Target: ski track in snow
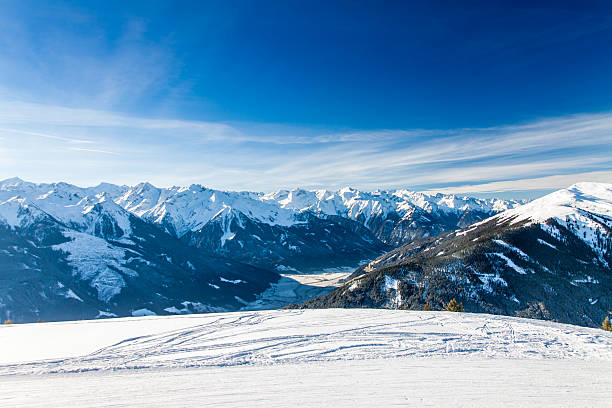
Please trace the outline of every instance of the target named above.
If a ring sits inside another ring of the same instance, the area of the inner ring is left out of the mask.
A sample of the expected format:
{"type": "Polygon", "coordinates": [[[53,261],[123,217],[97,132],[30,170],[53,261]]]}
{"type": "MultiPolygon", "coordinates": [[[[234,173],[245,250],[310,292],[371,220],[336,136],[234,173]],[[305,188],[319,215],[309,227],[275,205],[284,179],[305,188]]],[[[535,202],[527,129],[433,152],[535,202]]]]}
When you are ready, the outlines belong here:
{"type": "Polygon", "coordinates": [[[253,365],[260,366],[353,360],[372,360],[406,358],[524,359],[564,359],[612,361],[612,334],[600,330],[548,322],[481,314],[438,312],[418,312],[364,309],[328,309],[324,310],[287,310],[227,313],[166,317],[126,318],[97,321],[67,322],[6,326],[0,328],[0,375],[66,373],[135,369],[157,369],[253,365]],[[38,361],[29,362],[33,354],[38,361]]]}

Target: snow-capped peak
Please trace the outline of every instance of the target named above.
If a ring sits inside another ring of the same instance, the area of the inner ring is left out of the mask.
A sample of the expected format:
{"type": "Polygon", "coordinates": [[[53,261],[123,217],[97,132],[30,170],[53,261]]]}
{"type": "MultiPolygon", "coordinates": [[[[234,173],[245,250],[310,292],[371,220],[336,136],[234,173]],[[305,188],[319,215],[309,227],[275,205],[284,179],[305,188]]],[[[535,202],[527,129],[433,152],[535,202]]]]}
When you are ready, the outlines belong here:
{"type": "Polygon", "coordinates": [[[336,191],[295,189],[283,190],[268,194],[247,192],[231,192],[214,190],[195,184],[188,187],[159,188],[147,182],[131,187],[102,183],[95,187],[82,188],[65,183],[39,184],[26,182],[19,179],[11,179],[0,182],[0,203],[18,195],[68,225],[81,225],[80,231],[88,228],[83,226],[94,221],[86,219],[96,205],[101,205],[106,213],[112,217],[117,217],[116,224],[125,231],[129,224],[126,211],[147,221],[165,225],[165,229],[179,236],[200,229],[226,207],[258,222],[273,225],[288,226],[304,222],[300,214],[307,211],[320,216],[337,216],[346,217],[366,224],[376,217],[384,217],[395,212],[402,218],[414,212],[417,207],[429,213],[458,214],[468,210],[475,210],[481,213],[489,214],[518,205],[518,201],[487,200],[438,194],[434,195],[406,190],[365,192],[348,187],[336,191]]]}
{"type": "Polygon", "coordinates": [[[568,217],[576,217],[588,213],[603,216],[612,220],[612,184],[581,182],[567,188],[559,190],[521,206],[499,214],[494,217],[503,220],[512,219],[513,224],[528,220],[532,223],[541,223],[553,218],[564,224],[568,217]]]}
{"type": "Polygon", "coordinates": [[[553,220],[564,227],[599,253],[603,254],[611,250],[605,240],[607,233],[612,226],[612,184],[588,182],[582,182],[554,192],[517,208],[511,209],[492,217],[500,223],[509,221],[511,226],[522,222],[526,225],[540,224],[544,230],[555,236],[559,235],[556,228],[543,225],[553,220]]]}
{"type": "Polygon", "coordinates": [[[0,188],[3,189],[14,187],[24,183],[25,182],[21,179],[17,177],[12,177],[14,178],[11,178],[0,181],[0,188]]]}
{"type": "Polygon", "coordinates": [[[522,203],[518,201],[509,201],[494,199],[480,199],[469,197],[458,197],[453,195],[431,194],[406,190],[364,192],[348,187],[335,191],[322,190],[312,191],[299,189],[291,190],[282,190],[269,194],[260,196],[262,201],[277,203],[283,208],[301,212],[308,211],[324,215],[336,215],[366,222],[376,216],[384,216],[395,211],[402,217],[412,213],[416,207],[428,213],[437,212],[445,214],[454,213],[461,213],[465,211],[476,211],[484,213],[494,213],[515,207],[522,203]]]}
{"type": "Polygon", "coordinates": [[[5,224],[12,228],[19,227],[23,227],[30,224],[44,216],[45,214],[37,208],[28,205],[25,198],[16,196],[8,199],[8,200],[0,202],[0,224],[5,224]]]}

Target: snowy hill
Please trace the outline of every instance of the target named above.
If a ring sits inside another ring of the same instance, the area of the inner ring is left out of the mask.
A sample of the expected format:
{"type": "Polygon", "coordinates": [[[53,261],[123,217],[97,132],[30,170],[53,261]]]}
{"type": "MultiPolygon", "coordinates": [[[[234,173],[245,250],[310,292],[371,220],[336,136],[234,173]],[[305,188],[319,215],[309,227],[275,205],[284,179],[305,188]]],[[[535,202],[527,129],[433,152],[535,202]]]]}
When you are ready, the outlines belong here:
{"type": "MultiPolygon", "coordinates": [[[[596,183],[578,183],[567,188],[560,190],[522,206],[504,212],[494,217],[500,223],[509,220],[511,224],[523,223],[525,227],[532,224],[546,224],[555,223],[570,231],[599,253],[602,257],[609,253],[612,249],[608,242],[605,238],[610,236],[612,228],[612,184],[596,183]]],[[[552,228],[549,233],[554,236],[559,234],[552,228]]]]}
{"type": "Polygon", "coordinates": [[[366,309],[355,310],[328,309],[324,310],[288,310],[222,313],[166,317],[126,318],[98,321],[64,322],[0,327],[0,338],[5,346],[0,353],[0,376],[10,374],[36,374],[127,369],[228,366],[251,364],[313,363],[318,361],[380,359],[407,357],[425,358],[462,356],[491,358],[586,359],[612,361],[612,334],[601,330],[525,319],[469,313],[397,311],[366,309]]]}
{"type": "Polygon", "coordinates": [[[458,231],[415,241],[395,249],[360,268],[352,276],[352,280],[328,295],[306,303],[306,307],[380,307],[422,309],[426,303],[435,309],[441,308],[453,297],[462,300],[467,311],[495,313],[555,320],[582,325],[599,326],[612,306],[612,185],[599,183],[580,183],[553,193],[529,203],[503,212],[458,231]]]}
{"type": "Polygon", "coordinates": [[[371,406],[373,398],[380,404],[471,405],[531,405],[546,406],[573,405],[604,406],[612,379],[609,366],[612,361],[612,334],[601,330],[533,320],[483,314],[397,311],[364,309],[344,310],[332,309],[230,313],[166,317],[152,317],[2,326],[0,330],[0,382],[8,391],[0,396],[3,406],[30,406],[44,402],[44,406],[63,406],[67,400],[79,401],[79,406],[105,406],[111,397],[114,406],[189,406],[193,405],[244,406],[277,406],[299,403],[315,406],[371,406]]]}

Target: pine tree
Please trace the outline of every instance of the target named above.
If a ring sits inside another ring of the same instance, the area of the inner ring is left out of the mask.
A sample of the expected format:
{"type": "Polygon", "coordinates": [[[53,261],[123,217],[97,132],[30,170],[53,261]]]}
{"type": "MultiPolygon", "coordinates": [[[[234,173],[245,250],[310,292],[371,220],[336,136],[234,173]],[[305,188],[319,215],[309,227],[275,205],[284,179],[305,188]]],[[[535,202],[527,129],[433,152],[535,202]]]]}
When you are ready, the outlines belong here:
{"type": "Polygon", "coordinates": [[[456,298],[452,298],[448,303],[444,309],[445,311],[458,312],[462,312],[464,311],[462,303],[457,302],[456,298]]]}
{"type": "Polygon", "coordinates": [[[609,316],[606,316],[606,317],[603,322],[601,328],[604,330],[608,331],[612,331],[612,325],[610,321],[609,316]]]}

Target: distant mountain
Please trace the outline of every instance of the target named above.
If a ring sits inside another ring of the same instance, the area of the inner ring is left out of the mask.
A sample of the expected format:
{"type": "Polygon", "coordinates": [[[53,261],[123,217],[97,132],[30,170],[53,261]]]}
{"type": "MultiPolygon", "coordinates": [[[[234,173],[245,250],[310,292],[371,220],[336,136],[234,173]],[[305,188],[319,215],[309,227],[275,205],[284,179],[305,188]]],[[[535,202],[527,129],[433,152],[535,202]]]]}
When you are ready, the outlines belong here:
{"type": "Polygon", "coordinates": [[[402,246],[357,269],[348,282],[328,295],[306,302],[302,307],[375,307],[421,309],[427,304],[434,309],[439,309],[452,298],[462,301],[467,311],[483,312],[539,318],[597,327],[612,307],[612,184],[580,183],[515,208],[506,211],[457,231],[417,240],[402,246]]]}
{"type": "Polygon", "coordinates": [[[284,270],[315,270],[333,266],[357,264],[361,261],[374,258],[390,248],[359,222],[333,214],[321,214],[305,209],[286,208],[264,194],[247,192],[228,192],[213,190],[197,185],[167,189],[157,188],[147,183],[143,183],[125,191],[121,196],[116,196],[115,201],[126,210],[159,227],[189,245],[210,250],[217,254],[269,269],[284,270]]]}
{"type": "Polygon", "coordinates": [[[349,188],[333,192],[325,190],[309,191],[300,189],[279,191],[268,194],[245,192],[228,192],[213,190],[197,185],[164,189],[144,183],[125,190],[121,196],[115,196],[115,201],[124,208],[144,219],[161,226],[168,232],[192,245],[208,247],[219,254],[267,268],[310,270],[357,263],[362,260],[374,258],[386,250],[414,239],[456,229],[504,210],[516,207],[521,202],[490,199],[461,198],[450,195],[417,193],[404,190],[392,192],[362,192],[349,188]]]}
{"type": "Polygon", "coordinates": [[[345,188],[335,192],[325,190],[309,191],[298,189],[290,191],[284,190],[262,196],[262,200],[278,204],[282,208],[303,212],[309,211],[322,216],[338,216],[356,221],[369,229],[381,241],[392,246],[397,246],[418,238],[437,235],[443,232],[454,230],[524,203],[524,201],[492,199],[482,199],[440,194],[431,194],[406,190],[363,192],[350,188],[345,188]]]}
{"type": "Polygon", "coordinates": [[[514,201],[486,200],[400,191],[366,193],[347,188],[336,192],[295,190],[272,193],[224,192],[199,186],[160,188],[144,183],[131,187],[104,183],[94,187],[83,188],[65,183],[35,184],[16,179],[0,181],[0,318],[31,321],[149,313],[182,313],[213,310],[235,310],[251,300],[279,278],[275,271],[312,271],[335,266],[357,265],[361,261],[375,258],[396,245],[419,237],[436,235],[517,205],[514,201]]]}
{"type": "MultiPolygon", "coordinates": [[[[212,251],[190,247],[153,224],[146,222],[118,206],[103,193],[83,197],[82,190],[58,183],[51,194],[25,194],[7,199],[0,198],[0,318],[20,322],[43,320],[60,320],[150,314],[170,314],[234,310],[243,306],[279,278],[278,274],[215,255],[212,251]]],[[[11,188],[4,183],[0,187],[0,196],[6,195],[11,188]]],[[[24,192],[32,193],[31,186],[26,184],[24,192]]]]}

